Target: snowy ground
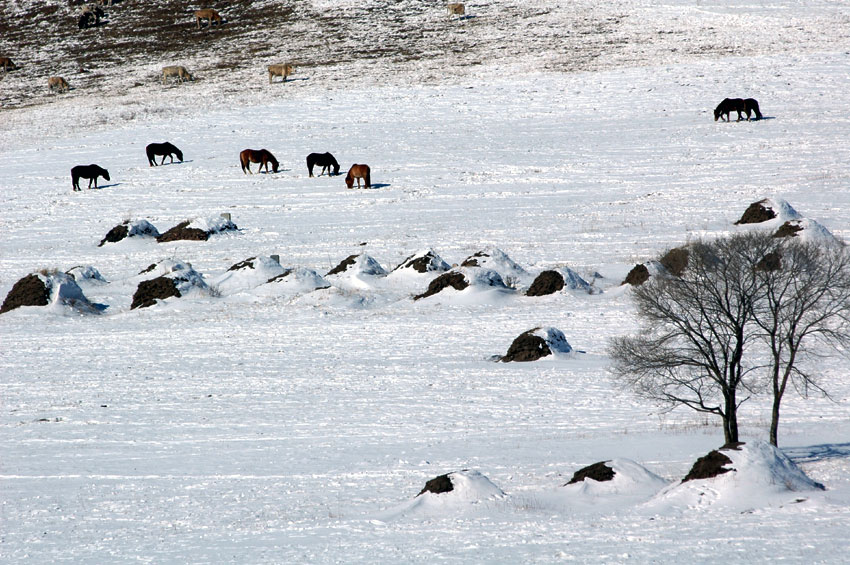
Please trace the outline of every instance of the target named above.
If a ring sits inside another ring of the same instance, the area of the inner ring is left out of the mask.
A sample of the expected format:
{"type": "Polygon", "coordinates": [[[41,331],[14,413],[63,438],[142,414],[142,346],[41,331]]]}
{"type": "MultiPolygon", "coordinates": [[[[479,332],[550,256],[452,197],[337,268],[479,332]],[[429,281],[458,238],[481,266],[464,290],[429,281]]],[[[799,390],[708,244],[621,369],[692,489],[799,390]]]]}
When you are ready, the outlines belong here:
{"type": "MultiPolygon", "coordinates": [[[[809,39],[815,49],[684,60],[571,73],[534,68],[504,76],[498,64],[477,66],[444,82],[425,84],[426,70],[396,77],[396,85],[341,88],[328,81],[293,81],[266,97],[257,84],[244,106],[212,81],[99,99],[83,121],[74,113],[81,95],[4,113],[0,133],[0,297],[29,272],[92,264],[110,283],[82,288],[92,301],[108,306],[101,316],[81,315],[63,308],[23,308],[0,316],[0,368],[3,384],[0,444],[0,560],[8,562],[560,562],[703,562],[736,561],[842,562],[850,523],[850,383],[846,359],[823,363],[823,376],[835,400],[787,398],[779,441],[801,468],[828,490],[757,497],[749,507],[634,499],[576,502],[560,488],[577,469],[597,461],[628,457],[670,482],[682,478],[696,458],[723,443],[718,423],[684,411],[664,414],[611,385],[604,351],[608,338],[637,328],[621,279],[631,267],[691,238],[727,233],[750,202],[766,197],[781,198],[840,237],[850,238],[848,54],[837,31],[809,39]],[[532,298],[509,293],[449,294],[414,302],[428,278],[336,279],[334,288],[303,294],[203,292],[138,311],[128,309],[141,270],[168,257],[188,262],[212,284],[233,264],[253,256],[279,254],[282,266],[310,268],[323,275],[350,254],[366,252],[388,270],[429,246],[451,264],[493,245],[532,273],[566,264],[605,291],[532,298]],[[506,494],[429,513],[396,513],[434,476],[463,469],[476,469],[506,494]],[[125,241],[97,247],[108,230],[125,220],[146,219],[162,231],[186,219],[216,217],[227,211],[240,229],[200,242],[125,241]],[[578,354],[573,358],[522,364],[492,363],[516,335],[538,325],[560,328],[578,354]],[[342,177],[308,178],[304,156],[331,150],[345,169],[354,162],[371,164],[374,190],[346,190],[342,177]],[[710,110],[725,96],[755,96],[768,120],[715,124],[710,110]],[[279,174],[242,175],[237,154],[246,147],[269,148],[282,164],[279,174]],[[97,162],[112,174],[99,190],[71,191],[70,167],[97,162]],[[149,168],[144,145],[168,139],[184,151],[185,163],[149,168]]],[[[811,10],[790,3],[770,8],[796,19],[848,20],[847,4],[822,2],[811,10]]],[[[741,416],[746,441],[766,438],[769,415],[766,398],[745,403],[741,416]]],[[[644,25],[680,5],[628,13],[644,25]]],[[[751,17],[769,8],[746,5],[723,18],[751,17]]]]}

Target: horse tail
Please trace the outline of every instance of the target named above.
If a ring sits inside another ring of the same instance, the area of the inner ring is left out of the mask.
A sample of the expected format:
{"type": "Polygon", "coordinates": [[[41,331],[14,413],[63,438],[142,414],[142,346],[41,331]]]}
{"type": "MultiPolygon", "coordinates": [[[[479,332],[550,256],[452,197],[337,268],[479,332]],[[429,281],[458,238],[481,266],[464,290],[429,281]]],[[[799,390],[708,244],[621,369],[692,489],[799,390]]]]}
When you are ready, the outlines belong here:
{"type": "Polygon", "coordinates": [[[311,154],[307,156],[306,161],[308,169],[309,176],[313,178],[313,171],[314,165],[313,158],[313,154],[311,154]]]}
{"type": "Polygon", "coordinates": [[[365,184],[366,188],[370,188],[371,186],[370,167],[366,165],[365,184]]]}
{"type": "Polygon", "coordinates": [[[154,157],[155,156],[154,151],[151,145],[146,146],[146,155],[149,162],[149,166],[154,166],[155,162],[154,157]]]}
{"type": "Polygon", "coordinates": [[[243,173],[247,174],[246,171],[246,167],[248,159],[247,154],[247,150],[245,151],[240,152],[240,163],[243,173]]]}
{"type": "Polygon", "coordinates": [[[757,101],[756,100],[752,100],[753,110],[756,116],[756,119],[762,119],[763,117],[760,111],[760,109],[757,101]]]}

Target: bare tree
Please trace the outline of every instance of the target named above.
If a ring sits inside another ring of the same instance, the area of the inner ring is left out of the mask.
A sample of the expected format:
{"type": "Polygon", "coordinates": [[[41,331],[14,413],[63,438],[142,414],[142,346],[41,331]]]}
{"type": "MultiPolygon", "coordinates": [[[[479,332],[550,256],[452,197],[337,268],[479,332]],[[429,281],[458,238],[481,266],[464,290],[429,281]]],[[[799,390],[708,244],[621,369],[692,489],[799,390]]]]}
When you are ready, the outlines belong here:
{"type": "Polygon", "coordinates": [[[789,384],[805,397],[811,390],[826,395],[816,373],[807,362],[820,357],[819,353],[829,349],[846,348],[850,343],[850,255],[843,246],[835,244],[814,244],[791,239],[787,241],[775,240],[774,248],[758,266],[759,277],[762,281],[762,293],[754,309],[754,320],[761,330],[761,338],[769,350],[768,373],[773,399],[769,442],[778,447],[778,430],[781,402],[789,384]],[[819,352],[813,346],[819,346],[819,352]]]}
{"type": "Polygon", "coordinates": [[[608,351],[613,361],[612,372],[616,379],[642,396],[669,405],[670,409],[683,405],[695,410],[716,415],[722,419],[725,443],[738,442],[737,408],[749,398],[755,384],[753,371],[759,367],[748,364],[745,354],[755,341],[757,325],[753,323],[754,302],[763,291],[763,282],[754,267],[770,250],[771,242],[752,233],[747,233],[707,242],[701,241],[690,244],[687,267],[679,276],[655,277],[633,291],[643,329],[639,336],[614,338],[608,351]],[[747,394],[739,399],[739,393],[747,394]]]}

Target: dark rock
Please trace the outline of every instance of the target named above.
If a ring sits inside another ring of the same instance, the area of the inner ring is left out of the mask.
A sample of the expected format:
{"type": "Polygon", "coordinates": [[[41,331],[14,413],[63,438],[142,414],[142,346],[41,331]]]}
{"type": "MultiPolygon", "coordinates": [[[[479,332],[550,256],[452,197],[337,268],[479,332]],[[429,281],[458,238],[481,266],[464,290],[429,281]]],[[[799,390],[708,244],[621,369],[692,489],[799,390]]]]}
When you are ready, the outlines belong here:
{"type": "Polygon", "coordinates": [[[611,481],[615,476],[615,471],[610,467],[605,464],[607,462],[599,462],[581,469],[574,474],[572,478],[566,485],[573,484],[586,480],[584,479],[591,479],[600,482],[611,481]]]}
{"type": "Polygon", "coordinates": [[[171,297],[181,297],[176,280],[163,276],[149,280],[140,282],[135,293],[132,300],[131,309],[148,307],[156,304],[157,300],[162,300],[171,297]]]}
{"type": "Polygon", "coordinates": [[[463,290],[469,286],[463,273],[452,271],[443,274],[434,279],[429,285],[425,293],[415,296],[414,300],[426,298],[438,293],[449,287],[459,290],[463,290]]]}
{"type": "Polygon", "coordinates": [[[552,270],[548,270],[540,273],[534,280],[526,292],[526,296],[539,296],[550,295],[563,289],[565,285],[564,277],[559,272],[552,270]]]}
{"type": "Polygon", "coordinates": [[[16,282],[7,295],[0,309],[0,314],[7,312],[22,306],[44,306],[48,304],[50,295],[49,290],[43,281],[35,274],[29,274],[16,282]]]}
{"type": "Polygon", "coordinates": [[[764,205],[768,201],[764,198],[763,200],[750,204],[740,219],[734,225],[761,223],[772,219],[776,217],[776,213],[771,209],[764,206],[764,205]]]}

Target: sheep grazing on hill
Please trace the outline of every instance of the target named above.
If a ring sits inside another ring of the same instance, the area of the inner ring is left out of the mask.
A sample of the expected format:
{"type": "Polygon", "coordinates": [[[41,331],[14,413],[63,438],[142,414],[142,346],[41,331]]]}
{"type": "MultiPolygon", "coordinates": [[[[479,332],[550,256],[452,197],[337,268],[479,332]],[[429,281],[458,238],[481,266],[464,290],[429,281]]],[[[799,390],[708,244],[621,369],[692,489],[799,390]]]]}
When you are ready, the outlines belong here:
{"type": "Polygon", "coordinates": [[[177,82],[181,83],[185,80],[193,81],[194,79],[193,75],[183,66],[168,66],[162,68],[162,76],[161,80],[162,84],[166,83],[167,79],[172,78],[176,78],[177,82]]]}
{"type": "Polygon", "coordinates": [[[212,9],[202,9],[194,12],[194,16],[196,17],[197,30],[201,28],[201,20],[207,20],[208,27],[211,27],[214,21],[220,26],[223,20],[220,14],[216,10],[212,9]]]}
{"type": "Polygon", "coordinates": [[[11,58],[7,57],[0,57],[0,67],[2,67],[3,71],[6,72],[13,70],[17,70],[18,68],[14,63],[11,58]]]}
{"type": "Polygon", "coordinates": [[[48,83],[49,89],[52,91],[66,92],[69,90],[69,86],[67,82],[64,78],[60,77],[48,77],[48,83]]]}
{"type": "Polygon", "coordinates": [[[271,84],[274,76],[281,76],[284,82],[286,82],[286,77],[290,75],[295,73],[295,66],[291,64],[274,64],[268,66],[269,84],[271,84]]]}

